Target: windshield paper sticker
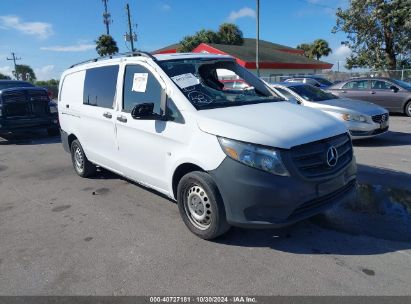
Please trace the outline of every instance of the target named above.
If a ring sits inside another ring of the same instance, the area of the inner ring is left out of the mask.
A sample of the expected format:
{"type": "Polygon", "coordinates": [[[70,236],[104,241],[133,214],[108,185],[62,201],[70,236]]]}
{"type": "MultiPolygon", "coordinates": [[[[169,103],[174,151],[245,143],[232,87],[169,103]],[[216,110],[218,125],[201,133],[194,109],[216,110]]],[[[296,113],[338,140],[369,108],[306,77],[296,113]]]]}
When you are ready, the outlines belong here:
{"type": "Polygon", "coordinates": [[[133,80],[132,91],[139,92],[145,92],[146,90],[148,78],[148,73],[134,73],[133,80]]]}
{"type": "Polygon", "coordinates": [[[196,77],[191,73],[188,73],[180,75],[172,77],[171,77],[174,82],[182,89],[199,84],[199,79],[196,77]]]}

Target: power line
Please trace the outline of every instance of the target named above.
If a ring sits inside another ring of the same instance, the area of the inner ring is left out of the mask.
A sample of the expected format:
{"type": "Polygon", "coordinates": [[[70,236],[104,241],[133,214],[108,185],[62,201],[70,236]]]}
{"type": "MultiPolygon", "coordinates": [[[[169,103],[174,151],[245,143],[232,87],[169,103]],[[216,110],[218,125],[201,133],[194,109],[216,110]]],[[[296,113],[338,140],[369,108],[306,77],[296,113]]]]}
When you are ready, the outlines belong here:
{"type": "Polygon", "coordinates": [[[19,58],[16,57],[14,52],[11,53],[12,57],[13,58],[5,58],[10,61],[12,60],[14,63],[14,74],[16,79],[18,80],[17,70],[17,66],[16,62],[17,60],[21,60],[23,58],[19,57],[19,58]]]}

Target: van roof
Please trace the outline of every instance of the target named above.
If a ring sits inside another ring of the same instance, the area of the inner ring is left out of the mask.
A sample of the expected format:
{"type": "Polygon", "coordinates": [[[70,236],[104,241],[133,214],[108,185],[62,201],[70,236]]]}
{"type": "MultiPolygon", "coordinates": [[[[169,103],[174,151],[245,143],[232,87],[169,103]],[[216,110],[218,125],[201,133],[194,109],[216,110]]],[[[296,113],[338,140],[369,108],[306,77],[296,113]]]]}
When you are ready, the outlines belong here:
{"type": "Polygon", "coordinates": [[[159,61],[163,61],[177,59],[183,59],[200,58],[221,59],[221,58],[228,59],[233,59],[233,57],[228,55],[215,54],[201,53],[171,53],[169,54],[162,54],[154,55],[155,58],[159,61]]]}
{"type": "Polygon", "coordinates": [[[221,58],[229,59],[233,59],[233,57],[226,55],[215,54],[199,53],[180,53],[162,54],[152,55],[151,53],[139,51],[135,51],[137,52],[133,52],[125,53],[115,54],[111,56],[99,57],[83,61],[79,63],[75,64],[69,67],[71,68],[87,64],[109,60],[113,60],[117,59],[118,60],[122,58],[129,57],[144,57],[149,58],[155,61],[163,61],[179,59],[207,58],[214,59],[223,59],[221,58]]]}

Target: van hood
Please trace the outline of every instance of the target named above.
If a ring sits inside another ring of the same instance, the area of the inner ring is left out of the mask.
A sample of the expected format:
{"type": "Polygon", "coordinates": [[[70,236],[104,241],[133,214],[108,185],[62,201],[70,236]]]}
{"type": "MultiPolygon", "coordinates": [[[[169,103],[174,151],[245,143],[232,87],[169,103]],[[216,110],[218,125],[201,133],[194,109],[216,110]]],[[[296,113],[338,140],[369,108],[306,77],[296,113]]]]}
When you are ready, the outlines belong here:
{"type": "Polygon", "coordinates": [[[286,149],[299,145],[319,140],[341,134],[347,132],[346,125],[331,116],[320,111],[285,102],[273,102],[267,103],[212,109],[198,111],[197,123],[200,129],[205,132],[215,135],[246,142],[286,149]]]}
{"type": "Polygon", "coordinates": [[[370,115],[369,116],[382,114],[387,112],[387,110],[375,104],[366,101],[356,100],[345,98],[337,98],[339,99],[334,99],[316,102],[311,103],[318,105],[315,108],[325,110],[333,110],[331,109],[339,110],[339,112],[343,113],[345,109],[363,114],[370,115]]]}

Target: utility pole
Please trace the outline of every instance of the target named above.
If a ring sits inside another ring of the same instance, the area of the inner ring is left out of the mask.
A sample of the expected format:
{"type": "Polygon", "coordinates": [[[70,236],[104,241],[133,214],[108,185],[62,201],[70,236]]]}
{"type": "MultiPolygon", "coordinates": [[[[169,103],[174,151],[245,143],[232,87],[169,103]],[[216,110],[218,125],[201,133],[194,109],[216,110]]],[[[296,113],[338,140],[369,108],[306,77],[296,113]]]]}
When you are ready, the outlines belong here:
{"type": "Polygon", "coordinates": [[[256,0],[256,16],[257,28],[256,47],[256,68],[257,76],[260,77],[259,64],[259,32],[260,14],[260,1],[258,0],[256,0]]]}
{"type": "Polygon", "coordinates": [[[106,32],[108,36],[109,34],[109,24],[112,23],[111,19],[111,15],[108,11],[108,9],[107,4],[108,0],[102,0],[102,1],[104,4],[105,12],[104,10],[103,17],[103,23],[104,23],[106,27],[106,32]]]}
{"type": "Polygon", "coordinates": [[[12,58],[5,58],[8,60],[12,60],[14,63],[14,74],[16,79],[18,80],[19,76],[18,78],[17,71],[17,67],[16,60],[20,60],[22,59],[21,57],[19,58],[16,57],[14,52],[10,53],[12,54],[12,58]]]}
{"type": "Polygon", "coordinates": [[[137,41],[137,37],[135,33],[133,33],[132,28],[130,12],[129,4],[126,4],[126,8],[128,19],[128,26],[129,32],[124,35],[126,41],[130,41],[131,47],[131,51],[133,52],[135,51],[134,46],[134,41],[137,41]]]}

